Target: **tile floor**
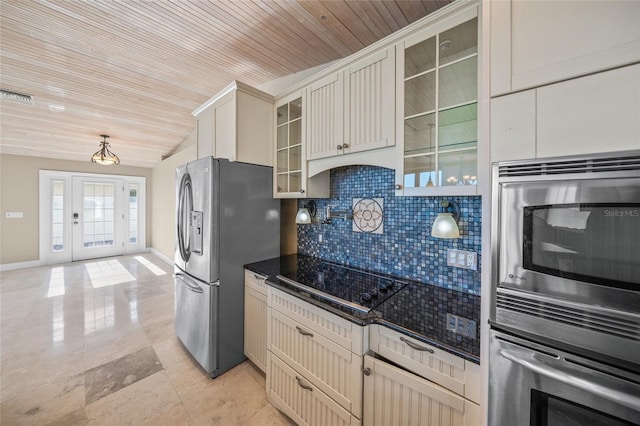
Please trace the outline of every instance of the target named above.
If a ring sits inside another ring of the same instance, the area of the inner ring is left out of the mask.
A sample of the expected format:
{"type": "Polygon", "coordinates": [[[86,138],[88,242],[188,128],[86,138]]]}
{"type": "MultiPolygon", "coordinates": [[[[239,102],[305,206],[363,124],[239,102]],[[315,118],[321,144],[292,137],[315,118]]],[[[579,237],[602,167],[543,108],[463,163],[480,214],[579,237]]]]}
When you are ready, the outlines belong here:
{"type": "Polygon", "coordinates": [[[288,426],[293,424],[266,401],[265,376],[248,361],[212,380],[196,366],[174,335],[173,326],[174,293],[171,266],[151,254],[141,254],[2,272],[0,278],[0,425],[259,425],[288,426]]]}

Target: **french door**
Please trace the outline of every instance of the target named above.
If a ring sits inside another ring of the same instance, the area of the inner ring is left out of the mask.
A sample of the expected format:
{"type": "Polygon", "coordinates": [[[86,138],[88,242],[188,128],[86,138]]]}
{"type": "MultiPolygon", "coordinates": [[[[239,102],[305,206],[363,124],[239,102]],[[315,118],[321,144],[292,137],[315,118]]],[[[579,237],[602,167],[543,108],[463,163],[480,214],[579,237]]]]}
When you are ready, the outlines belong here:
{"type": "Polygon", "coordinates": [[[56,263],[119,255],[145,250],[145,199],[145,178],[107,175],[76,174],[62,172],[40,171],[40,258],[43,263],[56,263]]]}

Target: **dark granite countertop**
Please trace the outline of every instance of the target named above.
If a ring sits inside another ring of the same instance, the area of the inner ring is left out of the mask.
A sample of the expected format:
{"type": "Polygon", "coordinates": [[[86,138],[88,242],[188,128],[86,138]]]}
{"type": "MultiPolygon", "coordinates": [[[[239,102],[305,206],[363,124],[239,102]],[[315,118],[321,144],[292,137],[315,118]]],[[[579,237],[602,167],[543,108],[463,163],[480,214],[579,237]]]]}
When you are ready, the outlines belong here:
{"type": "MultiPolygon", "coordinates": [[[[298,262],[298,255],[288,255],[245,265],[246,269],[267,277],[268,284],[359,325],[380,324],[473,362],[479,364],[479,355],[480,297],[475,295],[417,282],[404,280],[408,284],[368,314],[323,299],[276,278],[277,275],[283,275],[296,269],[298,262]],[[447,312],[474,321],[476,339],[462,336],[447,329],[447,312]]],[[[382,274],[377,274],[392,279],[397,278],[382,274]]]]}

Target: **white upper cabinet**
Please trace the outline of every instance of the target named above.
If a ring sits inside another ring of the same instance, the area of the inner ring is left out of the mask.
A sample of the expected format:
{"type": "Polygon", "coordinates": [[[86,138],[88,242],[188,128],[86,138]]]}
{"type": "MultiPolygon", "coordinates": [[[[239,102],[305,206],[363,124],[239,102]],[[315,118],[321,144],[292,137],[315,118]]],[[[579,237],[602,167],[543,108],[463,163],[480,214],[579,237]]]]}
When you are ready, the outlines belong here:
{"type": "Polygon", "coordinates": [[[197,119],[197,148],[198,158],[209,156],[247,163],[269,166],[273,166],[273,138],[271,130],[273,126],[273,96],[236,81],[219,93],[193,112],[197,119]]]}
{"type": "Polygon", "coordinates": [[[491,161],[498,161],[613,152],[640,148],[640,1],[601,1],[591,2],[561,1],[501,1],[490,3],[491,77],[491,161]]]}
{"type": "Polygon", "coordinates": [[[329,179],[328,172],[321,173],[312,178],[308,178],[307,160],[306,128],[308,121],[306,110],[305,98],[302,91],[298,91],[276,101],[275,106],[275,146],[274,189],[274,198],[324,198],[329,196],[329,179]]]}
{"type": "Polygon", "coordinates": [[[394,75],[395,51],[393,46],[374,53],[357,62],[314,82],[307,89],[309,118],[308,123],[308,160],[315,160],[390,146],[395,144],[394,135],[394,114],[395,96],[394,75]]]}
{"type": "Polygon", "coordinates": [[[337,72],[315,82],[307,88],[307,103],[308,117],[307,124],[308,146],[307,159],[312,160],[336,155],[342,152],[343,146],[343,128],[344,124],[343,105],[343,72],[337,72]]]}
{"type": "Polygon", "coordinates": [[[637,62],[640,54],[640,1],[497,1],[491,3],[491,95],[495,96],[556,82],[637,62]]]}
{"type": "Polygon", "coordinates": [[[478,41],[477,8],[471,8],[442,21],[399,43],[396,72],[397,86],[397,131],[396,195],[473,195],[477,194],[478,104],[478,41]]]}
{"type": "Polygon", "coordinates": [[[348,67],[345,73],[345,109],[344,142],[342,148],[342,153],[351,153],[390,146],[395,144],[394,132],[395,90],[394,80],[395,72],[395,47],[390,47],[374,54],[348,67]]]}

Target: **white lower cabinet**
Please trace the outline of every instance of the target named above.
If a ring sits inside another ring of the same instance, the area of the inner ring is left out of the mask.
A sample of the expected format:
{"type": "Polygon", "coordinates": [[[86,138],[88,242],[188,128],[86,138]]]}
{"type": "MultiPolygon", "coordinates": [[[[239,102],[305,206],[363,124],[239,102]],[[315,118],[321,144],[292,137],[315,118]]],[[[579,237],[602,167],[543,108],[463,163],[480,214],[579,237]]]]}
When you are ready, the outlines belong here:
{"type": "Polygon", "coordinates": [[[244,314],[245,327],[244,338],[244,353],[254,364],[264,372],[266,372],[267,338],[267,302],[265,277],[259,275],[245,269],[245,298],[244,305],[245,309],[244,314]]]}
{"type": "Polygon", "coordinates": [[[352,350],[355,342],[359,342],[355,347],[361,349],[364,338],[364,328],[271,287],[268,290],[267,330],[267,395],[272,403],[300,424],[321,425],[359,424],[362,413],[362,352],[352,350]]]}
{"type": "Polygon", "coordinates": [[[403,370],[383,361],[367,355],[364,359],[364,401],[363,424],[369,426],[412,425],[462,426],[476,426],[481,424],[479,406],[444,388],[420,377],[403,370]]]}
{"type": "Polygon", "coordinates": [[[480,366],[455,355],[402,334],[383,326],[375,324],[370,326],[370,350],[410,371],[477,403],[480,403],[480,366]]]}
{"type": "Polygon", "coordinates": [[[267,393],[269,401],[292,419],[299,425],[335,426],[350,425],[360,425],[361,422],[310,382],[306,378],[277,357],[269,352],[268,357],[267,384],[267,393]]]}

